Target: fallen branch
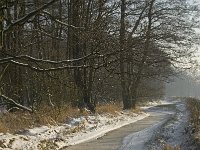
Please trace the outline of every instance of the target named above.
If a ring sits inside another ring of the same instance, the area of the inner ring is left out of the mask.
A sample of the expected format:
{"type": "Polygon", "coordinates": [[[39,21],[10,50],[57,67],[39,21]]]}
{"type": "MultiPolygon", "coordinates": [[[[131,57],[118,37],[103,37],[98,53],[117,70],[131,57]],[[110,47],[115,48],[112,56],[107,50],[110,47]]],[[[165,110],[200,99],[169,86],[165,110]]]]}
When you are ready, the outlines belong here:
{"type": "Polygon", "coordinates": [[[16,102],[12,99],[4,95],[0,95],[0,97],[2,97],[4,99],[10,104],[14,105],[14,106],[23,110],[30,111],[28,112],[32,112],[34,111],[30,108],[22,105],[16,102]]]}

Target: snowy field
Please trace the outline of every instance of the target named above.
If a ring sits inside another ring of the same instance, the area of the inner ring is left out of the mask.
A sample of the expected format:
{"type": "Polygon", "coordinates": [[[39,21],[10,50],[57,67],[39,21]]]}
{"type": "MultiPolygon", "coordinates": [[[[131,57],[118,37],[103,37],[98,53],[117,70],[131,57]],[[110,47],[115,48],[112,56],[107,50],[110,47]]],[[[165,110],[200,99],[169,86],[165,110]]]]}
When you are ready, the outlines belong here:
{"type": "Polygon", "coordinates": [[[44,149],[48,147],[51,149],[57,149],[71,145],[77,144],[88,140],[97,138],[102,136],[106,133],[131,123],[135,122],[148,116],[150,114],[144,113],[137,114],[132,112],[126,111],[118,112],[118,115],[116,116],[108,114],[100,115],[96,115],[84,117],[84,116],[77,118],[73,118],[66,123],[61,126],[44,126],[37,128],[29,129],[25,130],[19,134],[15,134],[15,135],[7,133],[8,134],[0,134],[0,146],[2,150],[16,149],[31,150],[44,149]]]}

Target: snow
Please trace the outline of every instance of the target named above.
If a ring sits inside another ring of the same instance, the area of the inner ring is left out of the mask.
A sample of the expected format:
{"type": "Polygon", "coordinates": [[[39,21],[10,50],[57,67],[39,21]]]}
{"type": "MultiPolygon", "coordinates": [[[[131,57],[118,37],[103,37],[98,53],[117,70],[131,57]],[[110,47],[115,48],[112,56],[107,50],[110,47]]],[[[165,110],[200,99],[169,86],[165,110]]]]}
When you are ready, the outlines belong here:
{"type": "Polygon", "coordinates": [[[112,115],[108,114],[100,115],[99,114],[87,116],[82,116],[78,118],[73,118],[64,124],[59,126],[43,126],[31,129],[24,130],[17,134],[1,134],[0,139],[0,149],[10,150],[11,149],[21,149],[32,150],[43,149],[47,147],[51,147],[51,149],[57,149],[71,145],[77,144],[83,142],[103,136],[106,133],[131,123],[133,123],[150,115],[146,113],[142,113],[138,114],[128,111],[124,111],[122,112],[118,112],[118,115],[112,115]]]}
{"type": "Polygon", "coordinates": [[[144,110],[148,110],[147,109],[160,105],[158,106],[167,105],[174,104],[180,101],[180,99],[174,100],[175,99],[164,98],[164,100],[151,101],[146,103],[145,106],[141,106],[140,108],[144,110]]]}
{"type": "MultiPolygon", "coordinates": [[[[123,144],[120,150],[132,150],[134,147],[134,150],[144,150],[146,145],[154,135],[156,131],[164,125],[170,117],[174,115],[174,112],[169,110],[161,109],[153,109],[153,112],[151,108],[152,107],[147,107],[151,109],[151,116],[159,116],[165,114],[167,114],[166,115],[165,119],[161,121],[154,124],[148,128],[145,129],[138,132],[133,133],[127,136],[123,139],[123,144]]],[[[160,102],[161,106],[163,103],[163,105],[167,103],[163,102],[160,102]]],[[[154,104],[154,106],[158,106],[156,105],[154,104]]]]}
{"type": "Polygon", "coordinates": [[[54,149],[58,149],[72,145],[78,144],[92,139],[97,139],[104,135],[108,132],[137,121],[149,116],[149,115],[168,114],[168,116],[171,116],[176,112],[169,109],[163,109],[169,105],[174,104],[179,112],[175,114],[175,120],[167,124],[168,118],[162,121],[157,123],[150,127],[138,132],[131,134],[124,138],[123,143],[121,150],[127,150],[131,149],[140,150],[148,149],[155,150],[162,149],[163,143],[168,143],[174,145],[181,144],[177,142],[181,137],[181,141],[186,141],[181,136],[183,131],[187,125],[185,122],[187,122],[187,112],[184,104],[177,99],[176,101],[168,99],[162,101],[150,102],[144,107],[140,107],[147,112],[137,114],[130,111],[120,111],[117,115],[105,114],[98,114],[86,116],[82,116],[77,118],[72,118],[63,124],[58,126],[43,126],[31,129],[27,129],[16,134],[6,134],[0,133],[0,149],[4,150],[19,149],[34,150],[47,148],[54,149]],[[166,138],[156,138],[161,136],[166,138]],[[157,149],[155,147],[155,145],[159,145],[157,149]],[[172,134],[176,134],[175,136],[172,134]],[[148,144],[150,140],[150,144],[148,144]]]}
{"type": "Polygon", "coordinates": [[[120,150],[132,150],[130,149],[134,148],[134,150],[143,150],[145,148],[145,144],[149,141],[157,129],[161,127],[165,122],[166,120],[163,121],[158,123],[152,126],[151,127],[141,131],[131,134],[124,138],[123,143],[123,145],[120,150]]]}
{"type": "Polygon", "coordinates": [[[163,149],[163,146],[166,145],[170,145],[174,147],[179,146],[182,150],[186,150],[190,149],[191,150],[196,149],[195,145],[191,142],[193,142],[191,139],[191,127],[189,124],[188,119],[188,112],[184,102],[182,101],[178,101],[180,102],[176,102],[176,114],[165,124],[164,125],[161,129],[156,131],[155,136],[147,145],[146,148],[148,150],[158,150],[163,149]]]}
{"type": "Polygon", "coordinates": [[[157,123],[150,127],[138,132],[133,133],[127,136],[123,139],[123,144],[120,150],[132,150],[130,149],[139,150],[161,150],[166,145],[170,145],[174,147],[179,146],[184,150],[195,150],[196,148],[192,142],[191,137],[191,127],[189,124],[188,119],[188,112],[184,101],[180,99],[175,100],[166,100],[158,102],[149,103],[149,106],[142,107],[148,112],[153,112],[158,114],[169,114],[169,117],[162,121],[157,123]],[[174,108],[170,106],[174,103],[174,108]],[[160,107],[155,107],[155,106],[159,106],[160,107]]]}

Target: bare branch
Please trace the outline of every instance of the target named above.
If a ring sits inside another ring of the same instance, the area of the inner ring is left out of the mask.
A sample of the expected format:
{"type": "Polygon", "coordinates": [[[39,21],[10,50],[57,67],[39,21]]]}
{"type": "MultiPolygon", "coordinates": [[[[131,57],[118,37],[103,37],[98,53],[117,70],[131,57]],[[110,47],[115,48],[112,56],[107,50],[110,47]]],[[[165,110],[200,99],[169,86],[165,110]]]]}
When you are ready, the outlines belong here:
{"type": "Polygon", "coordinates": [[[70,65],[66,65],[57,67],[45,68],[46,69],[42,68],[33,66],[32,65],[23,63],[16,61],[11,60],[9,63],[12,63],[19,66],[26,67],[34,71],[39,72],[55,71],[66,69],[72,69],[83,68],[87,68],[91,66],[86,65],[74,66],[70,65]]]}
{"type": "Polygon", "coordinates": [[[45,14],[46,14],[52,19],[56,22],[64,26],[65,26],[77,29],[84,29],[84,27],[78,27],[71,25],[68,24],[59,20],[52,16],[49,12],[45,11],[42,12],[45,14]]]}
{"type": "Polygon", "coordinates": [[[9,31],[10,30],[15,26],[18,25],[22,25],[23,24],[29,19],[37,14],[41,11],[45,9],[54,3],[58,1],[59,0],[51,0],[51,1],[37,9],[29,13],[20,19],[10,24],[4,31],[4,33],[9,31]]]}
{"type": "Polygon", "coordinates": [[[76,62],[84,60],[93,55],[95,54],[92,53],[90,54],[89,54],[83,57],[75,59],[71,59],[67,60],[57,61],[49,60],[39,59],[26,55],[12,56],[14,55],[6,54],[7,55],[11,56],[9,57],[0,59],[0,64],[10,63],[8,62],[16,60],[22,60],[34,62],[39,62],[53,64],[64,64],[69,63],[76,62]]]}

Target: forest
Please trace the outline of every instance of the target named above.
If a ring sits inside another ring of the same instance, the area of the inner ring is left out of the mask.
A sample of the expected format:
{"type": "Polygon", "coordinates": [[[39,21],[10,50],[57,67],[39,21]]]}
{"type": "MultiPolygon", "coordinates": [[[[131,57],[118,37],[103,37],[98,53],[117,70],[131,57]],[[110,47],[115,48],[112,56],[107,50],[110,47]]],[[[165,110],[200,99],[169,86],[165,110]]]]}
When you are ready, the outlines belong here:
{"type": "Polygon", "coordinates": [[[119,102],[123,103],[123,109],[130,109],[135,108],[140,99],[163,97],[164,93],[165,82],[170,82],[170,76],[175,76],[180,70],[189,68],[188,63],[193,63],[192,58],[195,50],[193,46],[198,43],[199,38],[196,31],[199,27],[199,9],[197,4],[189,2],[185,0],[0,0],[0,98],[1,106],[6,106],[10,111],[14,111],[16,108],[32,112],[36,111],[40,106],[48,106],[54,108],[58,108],[67,105],[81,109],[86,108],[94,113],[96,109],[96,105],[100,103],[119,102]]]}

